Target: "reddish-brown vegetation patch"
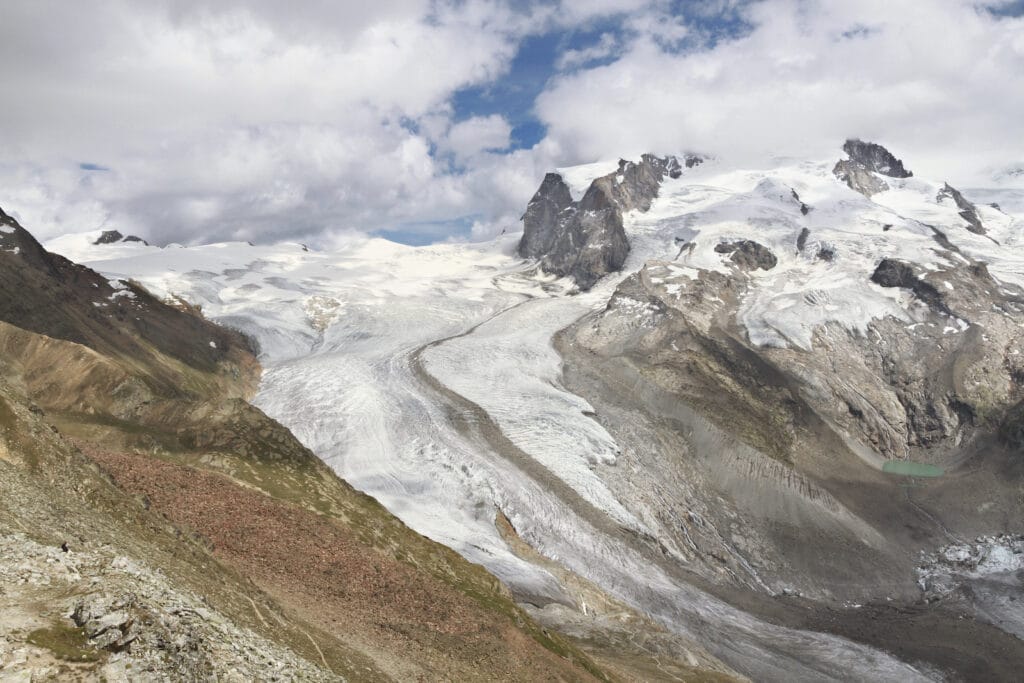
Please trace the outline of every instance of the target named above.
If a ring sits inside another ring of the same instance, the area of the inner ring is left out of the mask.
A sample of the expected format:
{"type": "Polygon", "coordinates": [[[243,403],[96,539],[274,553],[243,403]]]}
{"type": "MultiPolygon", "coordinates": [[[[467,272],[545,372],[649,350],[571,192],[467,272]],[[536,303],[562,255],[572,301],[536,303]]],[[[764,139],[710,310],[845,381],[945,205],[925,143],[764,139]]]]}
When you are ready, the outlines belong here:
{"type": "Polygon", "coordinates": [[[82,450],[105,469],[125,491],[147,496],[152,508],[177,525],[197,532],[210,543],[216,556],[307,617],[310,622],[343,639],[370,647],[374,658],[389,650],[396,659],[417,662],[428,670],[465,675],[482,667],[498,678],[573,679],[585,677],[567,661],[545,650],[515,627],[508,618],[485,609],[451,585],[362,543],[354,532],[331,519],[239,485],[226,476],[139,455],[107,451],[82,444],[82,450]]]}

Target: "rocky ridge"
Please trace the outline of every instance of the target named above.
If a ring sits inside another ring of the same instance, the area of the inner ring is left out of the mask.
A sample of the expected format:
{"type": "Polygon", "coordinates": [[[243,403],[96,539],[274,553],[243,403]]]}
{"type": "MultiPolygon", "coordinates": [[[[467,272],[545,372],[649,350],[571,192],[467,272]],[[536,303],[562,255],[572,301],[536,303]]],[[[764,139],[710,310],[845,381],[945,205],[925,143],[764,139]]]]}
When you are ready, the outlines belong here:
{"type": "Polygon", "coordinates": [[[119,242],[138,242],[149,247],[149,243],[139,237],[132,235],[125,236],[117,230],[105,230],[97,237],[93,243],[94,245],[111,244],[119,242]]]}
{"type": "Polygon", "coordinates": [[[832,173],[852,189],[868,197],[890,188],[878,175],[900,179],[912,177],[913,173],[905,169],[902,160],[896,158],[886,149],[880,145],[855,139],[849,139],[842,148],[848,155],[849,159],[837,161],[832,173]]]}
{"type": "MultiPolygon", "coordinates": [[[[524,233],[517,251],[523,258],[540,259],[540,267],[546,272],[562,277],[572,277],[581,290],[589,290],[602,276],[621,269],[631,246],[623,228],[623,213],[634,210],[647,211],[664,177],[678,178],[683,168],[676,156],[661,158],[645,153],[639,162],[621,160],[616,171],[593,181],[580,201],[574,201],[568,186],[558,173],[548,173],[523,215],[524,233]]],[[[687,169],[701,163],[701,157],[689,155],[683,159],[687,169]]]]}

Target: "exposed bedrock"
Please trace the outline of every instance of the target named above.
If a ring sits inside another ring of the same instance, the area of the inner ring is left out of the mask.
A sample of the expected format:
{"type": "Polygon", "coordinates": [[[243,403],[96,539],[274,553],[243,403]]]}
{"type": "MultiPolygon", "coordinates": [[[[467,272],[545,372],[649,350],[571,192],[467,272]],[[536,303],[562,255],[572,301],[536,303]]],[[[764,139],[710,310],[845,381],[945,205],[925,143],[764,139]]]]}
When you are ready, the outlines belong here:
{"type": "Polygon", "coordinates": [[[855,139],[846,140],[843,149],[850,158],[837,162],[832,173],[852,189],[868,197],[888,189],[888,185],[880,176],[895,178],[909,178],[913,173],[905,169],[902,161],[891,154],[887,149],[880,145],[855,139]]]}
{"type": "Polygon", "coordinates": [[[104,230],[101,234],[93,243],[94,245],[111,244],[119,242],[138,242],[148,246],[148,242],[134,235],[125,236],[117,230],[104,230]]]}
{"type": "Polygon", "coordinates": [[[952,199],[959,210],[959,214],[967,223],[967,229],[976,234],[983,235],[987,232],[980,219],[976,206],[962,195],[957,189],[950,186],[947,181],[937,195],[936,200],[941,203],[944,199],[952,199]]]}
{"type": "Polygon", "coordinates": [[[848,155],[851,161],[857,163],[871,171],[895,178],[905,178],[912,177],[913,173],[905,169],[902,160],[898,159],[884,147],[875,143],[862,141],[858,139],[850,139],[845,142],[843,149],[848,155]]]}
{"type": "Polygon", "coordinates": [[[777,265],[777,259],[771,250],[755,241],[749,240],[741,240],[733,242],[721,242],[713,248],[718,253],[730,253],[730,259],[740,270],[749,271],[760,269],[769,271],[777,265]]]}
{"type": "MultiPolygon", "coordinates": [[[[616,171],[593,181],[581,200],[573,200],[568,186],[558,174],[548,173],[531,200],[523,217],[524,234],[517,250],[523,258],[540,259],[540,266],[545,272],[574,278],[580,290],[588,290],[604,275],[621,269],[629,252],[630,246],[623,227],[623,213],[633,210],[648,211],[665,177],[678,178],[682,172],[680,161],[674,157],[661,158],[645,153],[639,162],[620,161],[616,171]]],[[[689,155],[684,159],[687,169],[701,162],[701,157],[689,155]]]]}
{"type": "Polygon", "coordinates": [[[573,209],[574,203],[568,186],[558,173],[547,173],[540,187],[531,200],[522,219],[524,223],[524,234],[518,248],[520,255],[527,258],[541,258],[552,250],[562,222],[564,211],[573,209]]]}
{"type": "Polygon", "coordinates": [[[871,281],[883,287],[889,288],[894,287],[910,290],[918,299],[939,313],[952,316],[953,312],[947,306],[937,288],[920,277],[914,266],[909,263],[886,258],[879,263],[871,277],[871,281]]]}

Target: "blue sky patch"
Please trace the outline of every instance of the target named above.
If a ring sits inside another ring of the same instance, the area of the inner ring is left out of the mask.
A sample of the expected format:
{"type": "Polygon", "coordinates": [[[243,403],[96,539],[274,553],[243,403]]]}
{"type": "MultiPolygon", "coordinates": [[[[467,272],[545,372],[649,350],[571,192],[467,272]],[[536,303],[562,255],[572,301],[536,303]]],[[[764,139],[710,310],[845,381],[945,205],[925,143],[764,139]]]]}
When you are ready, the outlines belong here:
{"type": "Polygon", "coordinates": [[[424,246],[450,237],[458,239],[470,237],[473,223],[482,217],[478,215],[469,215],[450,220],[416,222],[403,224],[391,229],[383,229],[375,231],[372,235],[396,242],[412,246],[424,246]]]}

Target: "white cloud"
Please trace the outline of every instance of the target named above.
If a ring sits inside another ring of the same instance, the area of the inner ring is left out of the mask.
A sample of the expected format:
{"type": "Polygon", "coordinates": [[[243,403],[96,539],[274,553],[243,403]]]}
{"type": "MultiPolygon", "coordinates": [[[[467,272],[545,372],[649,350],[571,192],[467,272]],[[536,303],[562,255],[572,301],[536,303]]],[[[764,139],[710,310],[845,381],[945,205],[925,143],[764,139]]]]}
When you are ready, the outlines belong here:
{"type": "MultiPolygon", "coordinates": [[[[0,76],[6,87],[0,113],[0,146],[5,152],[0,170],[0,205],[35,218],[30,227],[44,237],[94,226],[69,209],[48,209],[26,198],[46,196],[54,204],[100,203],[107,224],[167,241],[228,238],[267,239],[300,235],[313,239],[318,231],[353,228],[374,229],[423,214],[451,218],[470,208],[466,193],[431,159],[427,130],[416,134],[406,123],[437,121],[447,129],[452,92],[462,87],[492,82],[506,70],[522,35],[548,19],[490,0],[435,2],[323,3],[285,13],[278,2],[226,2],[133,3],[121,0],[68,3],[7,2],[0,30],[0,76]],[[112,168],[108,174],[78,170],[83,160],[112,168]]],[[[458,155],[507,145],[508,128],[499,117],[457,125],[449,136],[458,155]]]]}
{"type": "Polygon", "coordinates": [[[605,59],[613,55],[618,47],[618,41],[612,33],[603,33],[597,43],[580,49],[569,49],[562,53],[557,62],[557,69],[562,70],[576,68],[597,60],[605,59]]]}
{"type": "Polygon", "coordinates": [[[750,5],[744,12],[754,31],[739,40],[720,42],[714,49],[671,54],[642,36],[635,38],[621,59],[607,66],[561,76],[538,100],[538,110],[553,138],[577,161],[646,151],[696,149],[737,157],[776,153],[831,155],[848,135],[877,139],[906,156],[911,167],[939,178],[977,180],[979,170],[1020,159],[1019,140],[1024,138],[1024,22],[1019,19],[997,19],[970,3],[941,0],[901,3],[872,0],[839,3],[787,0],[771,0],[750,5]]]}
{"type": "Polygon", "coordinates": [[[508,122],[500,115],[490,115],[485,117],[473,117],[453,125],[448,132],[445,138],[443,147],[454,154],[457,160],[464,161],[486,151],[500,151],[509,147],[512,129],[508,122]]]}
{"type": "Polygon", "coordinates": [[[391,228],[413,222],[433,224],[473,215],[473,236],[492,235],[516,220],[545,172],[554,166],[651,151],[695,149],[738,158],[768,153],[834,155],[847,135],[876,139],[894,149],[917,172],[958,183],[979,168],[1020,162],[1024,126],[1024,22],[995,18],[966,1],[924,0],[916,3],[704,0],[685,5],[694,25],[668,14],[668,0],[378,0],[372,3],[316,1],[288,7],[274,0],[176,0],[172,2],[8,0],[0,28],[0,206],[19,214],[40,237],[106,226],[161,241],[298,239],[325,245],[346,231],[391,228]],[[556,75],[535,105],[550,134],[536,148],[508,153],[511,123],[499,114],[455,121],[452,97],[461,88],[493,84],[504,76],[524,37],[552,30],[581,28],[606,30],[594,45],[565,51],[559,63],[569,71],[556,75]],[[741,13],[754,30],[737,40],[708,40],[717,16],[741,13]],[[79,162],[99,163],[110,171],[81,171],[79,162]],[[595,21],[611,16],[619,23],[617,32],[595,21]]]}

